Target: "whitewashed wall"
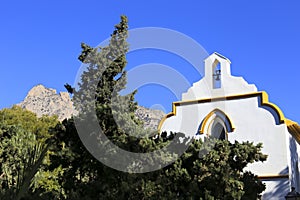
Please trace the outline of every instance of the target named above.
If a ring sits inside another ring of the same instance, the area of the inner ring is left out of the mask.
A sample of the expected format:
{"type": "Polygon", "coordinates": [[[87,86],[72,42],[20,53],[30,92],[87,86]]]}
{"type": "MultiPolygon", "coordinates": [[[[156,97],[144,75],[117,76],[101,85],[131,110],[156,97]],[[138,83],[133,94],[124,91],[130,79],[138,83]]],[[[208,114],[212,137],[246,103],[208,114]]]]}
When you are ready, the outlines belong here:
{"type": "MultiPolygon", "coordinates": [[[[173,115],[161,121],[160,131],[175,132],[182,132],[190,136],[195,136],[199,131],[199,127],[205,118],[215,109],[217,109],[225,113],[232,123],[234,131],[228,133],[228,140],[232,142],[236,141],[249,141],[255,144],[259,143],[263,143],[263,153],[268,155],[267,161],[263,163],[257,163],[249,165],[247,169],[260,176],[275,176],[281,174],[289,174],[291,178],[275,179],[267,179],[263,181],[267,184],[267,189],[264,194],[264,199],[270,199],[271,195],[273,199],[284,199],[284,196],[292,184],[299,190],[300,184],[295,179],[293,171],[299,170],[295,162],[298,162],[300,151],[299,145],[296,143],[292,147],[290,143],[292,140],[285,124],[278,121],[279,116],[276,116],[276,109],[269,107],[266,108],[261,106],[261,98],[255,85],[247,83],[243,78],[231,76],[230,61],[226,58],[216,53],[214,53],[205,60],[205,76],[200,81],[195,83],[186,93],[182,94],[182,101],[173,104],[173,115]],[[221,76],[221,88],[214,89],[213,80],[214,82],[214,66],[217,61],[220,62],[221,76]],[[212,101],[201,102],[204,99],[212,99],[212,101]],[[229,100],[221,97],[234,97],[229,100]]],[[[206,137],[203,133],[200,137],[206,137]]]]}

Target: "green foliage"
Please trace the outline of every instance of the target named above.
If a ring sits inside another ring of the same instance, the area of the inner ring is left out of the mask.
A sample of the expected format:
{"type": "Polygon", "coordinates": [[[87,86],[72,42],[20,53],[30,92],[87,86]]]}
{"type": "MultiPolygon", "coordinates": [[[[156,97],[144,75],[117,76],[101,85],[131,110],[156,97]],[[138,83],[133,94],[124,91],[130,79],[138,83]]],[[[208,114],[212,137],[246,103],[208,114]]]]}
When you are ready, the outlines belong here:
{"type": "Polygon", "coordinates": [[[4,109],[0,111],[0,175],[0,182],[1,186],[0,197],[4,199],[18,199],[27,196],[37,188],[42,188],[46,185],[37,184],[35,176],[39,173],[40,179],[45,176],[40,175],[43,173],[43,165],[49,164],[49,159],[47,159],[49,152],[48,150],[51,144],[51,135],[48,130],[56,125],[57,121],[55,117],[47,117],[37,118],[34,113],[22,109],[19,107],[15,106],[10,109],[4,109]]]}
{"type": "MultiPolygon", "coordinates": [[[[52,116],[54,117],[42,116],[41,118],[37,118],[36,114],[32,112],[25,110],[18,106],[13,106],[12,108],[8,109],[4,109],[0,111],[0,120],[1,124],[4,124],[8,126],[17,126],[21,127],[26,131],[35,134],[38,140],[42,142],[51,137],[51,133],[49,131],[50,128],[55,126],[57,123],[57,117],[52,116]]],[[[1,133],[0,131],[0,135],[1,137],[1,133]]]]}
{"type": "Polygon", "coordinates": [[[73,90],[74,95],[73,98],[74,105],[83,117],[86,117],[90,111],[96,110],[99,123],[104,134],[112,139],[116,136],[120,136],[129,131],[133,136],[135,133],[141,135],[143,130],[140,126],[134,126],[142,123],[136,119],[134,113],[137,104],[134,100],[135,91],[125,96],[120,96],[119,92],[125,88],[127,81],[125,67],[127,63],[126,58],[126,54],[128,51],[128,44],[126,40],[128,36],[128,26],[127,17],[121,15],[121,22],[115,26],[115,29],[112,34],[108,46],[104,47],[99,47],[93,48],[83,42],[81,45],[82,51],[78,59],[85,65],[87,69],[82,75],[78,90],[73,90]],[[139,130],[133,130],[132,126],[138,129],[139,130]],[[120,124],[122,124],[122,129],[120,129],[120,124]]]}
{"type": "MultiPolygon", "coordinates": [[[[258,199],[260,193],[266,188],[255,175],[243,170],[251,163],[266,160],[266,156],[261,153],[262,145],[258,144],[221,141],[210,139],[203,141],[194,139],[187,150],[174,163],[155,171],[138,174],[121,172],[106,166],[94,158],[83,145],[76,130],[74,119],[65,120],[61,123],[57,122],[56,118],[46,117],[38,118],[31,112],[25,111],[18,107],[0,111],[0,199],[68,199],[72,200],[83,199],[87,200],[102,199],[129,199],[133,200],[152,199],[258,199]]],[[[85,64],[87,69],[81,77],[81,82],[77,91],[68,84],[65,85],[69,92],[73,93],[73,101],[79,112],[79,120],[83,119],[96,108],[97,120],[104,134],[119,147],[132,152],[151,152],[164,147],[172,142],[178,145],[182,144],[175,135],[184,137],[183,133],[169,134],[163,133],[154,137],[146,130],[142,129],[142,123],[135,117],[134,113],[137,104],[134,100],[135,91],[123,97],[119,93],[126,85],[126,54],[128,50],[127,37],[127,18],[122,15],[120,23],[116,25],[107,47],[93,48],[83,43],[79,60],[85,64]]],[[[162,153],[150,159],[146,157],[142,162],[151,165],[158,159],[164,158],[166,162],[177,155],[175,151],[172,155],[162,153]]],[[[128,171],[143,167],[137,162],[127,166],[128,171]]],[[[96,136],[94,141],[101,142],[101,137],[98,133],[92,132],[96,136]]],[[[89,121],[86,125],[86,138],[90,135],[89,121]]],[[[184,143],[191,138],[183,138],[184,143]]],[[[128,159],[124,155],[123,160],[128,159]]]]}
{"type": "MultiPolygon", "coordinates": [[[[193,141],[187,151],[173,164],[153,172],[138,174],[125,173],[110,168],[104,165],[91,156],[81,142],[76,132],[73,119],[63,121],[61,126],[57,128],[57,139],[62,143],[56,151],[61,153],[51,156],[53,170],[60,165],[64,168],[64,174],[60,180],[68,199],[257,199],[265,187],[251,172],[243,172],[244,168],[250,163],[265,160],[266,156],[261,153],[262,146],[249,143],[236,143],[232,144],[227,141],[219,141],[207,140],[203,142],[199,140],[193,141]],[[203,157],[198,155],[203,152],[208,153],[203,157]]],[[[71,90],[74,95],[74,101],[79,111],[89,111],[95,105],[99,123],[105,135],[118,146],[132,152],[149,152],[166,146],[171,140],[175,140],[174,135],[163,134],[154,139],[150,137],[136,138],[131,135],[148,135],[140,126],[140,122],[134,118],[135,105],[134,98],[135,91],[127,96],[121,96],[117,93],[126,86],[126,73],[124,69],[126,62],[125,54],[129,48],[125,40],[127,36],[127,19],[122,16],[120,24],[115,26],[115,30],[108,46],[100,49],[91,47],[82,43],[82,52],[78,59],[87,65],[87,71],[82,74],[79,90],[71,90]],[[91,94],[86,88],[95,87],[96,94],[91,94]],[[122,128],[116,122],[122,121],[122,128]],[[130,121],[135,123],[133,127],[130,121]],[[97,85],[90,84],[97,82],[97,85]]],[[[154,162],[148,160],[144,162],[154,162]]],[[[87,136],[89,131],[87,127],[87,136]]],[[[167,157],[172,155],[163,155],[167,157]]],[[[83,115],[88,113],[80,113],[83,115]]]]}
{"type": "MultiPolygon", "coordinates": [[[[251,172],[243,172],[244,168],[250,163],[266,160],[266,155],[261,153],[262,144],[253,145],[253,143],[245,142],[241,143],[237,142],[233,144],[227,141],[209,139],[203,142],[214,144],[213,148],[209,150],[207,154],[201,158],[194,157],[198,152],[201,154],[199,147],[202,142],[200,141],[194,141],[187,153],[191,152],[189,156],[183,161],[183,165],[186,163],[185,167],[189,173],[190,177],[192,177],[192,181],[185,180],[195,186],[189,194],[199,194],[199,197],[206,199],[212,198],[217,199],[254,199],[258,198],[260,193],[266,188],[251,172]],[[252,193],[256,198],[249,198],[248,193],[252,193]],[[198,187],[199,191],[195,192],[198,187]],[[256,191],[255,195],[252,191],[256,191]],[[192,162],[192,166],[189,164],[192,162]],[[247,187],[244,187],[246,183],[247,187]],[[200,191],[205,191],[204,193],[200,191]]],[[[190,188],[185,188],[186,192],[190,188]]]]}

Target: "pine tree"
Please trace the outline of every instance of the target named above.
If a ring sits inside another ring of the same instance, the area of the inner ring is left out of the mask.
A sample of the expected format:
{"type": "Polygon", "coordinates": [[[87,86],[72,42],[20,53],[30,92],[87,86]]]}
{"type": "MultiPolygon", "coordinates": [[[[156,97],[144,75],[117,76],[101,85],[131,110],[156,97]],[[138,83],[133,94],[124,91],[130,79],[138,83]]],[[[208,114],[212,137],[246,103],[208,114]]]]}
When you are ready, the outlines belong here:
{"type": "Polygon", "coordinates": [[[126,87],[127,81],[125,67],[127,63],[126,58],[126,54],[128,51],[128,44],[126,40],[128,36],[128,24],[126,16],[121,16],[121,22],[115,26],[115,29],[112,34],[108,46],[104,47],[98,47],[94,48],[84,43],[81,43],[82,51],[78,59],[88,68],[82,75],[78,90],[71,90],[74,94],[73,101],[76,107],[81,114],[87,114],[92,111],[96,110],[97,117],[102,130],[106,136],[112,136],[115,134],[122,134],[120,132],[120,128],[116,122],[121,123],[126,130],[121,130],[126,132],[130,131],[130,127],[141,123],[134,117],[134,113],[137,104],[134,100],[135,91],[125,96],[120,96],[120,91],[126,87]],[[136,124],[126,124],[130,122],[134,122],[136,124]]]}

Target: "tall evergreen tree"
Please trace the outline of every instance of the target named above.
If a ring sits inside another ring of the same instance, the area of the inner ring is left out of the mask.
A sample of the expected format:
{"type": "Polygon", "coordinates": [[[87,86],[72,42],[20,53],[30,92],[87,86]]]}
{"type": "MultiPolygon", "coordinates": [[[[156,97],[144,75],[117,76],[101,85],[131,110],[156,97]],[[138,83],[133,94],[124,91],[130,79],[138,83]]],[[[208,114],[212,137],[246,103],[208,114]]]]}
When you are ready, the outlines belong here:
{"type": "MultiPolygon", "coordinates": [[[[116,131],[120,131],[119,127],[116,121],[124,124],[132,121],[138,123],[137,119],[135,118],[134,113],[137,104],[134,100],[134,95],[136,91],[124,96],[120,96],[120,91],[126,87],[127,81],[125,67],[127,63],[126,58],[126,54],[128,51],[128,44],[126,40],[128,36],[128,24],[126,16],[121,16],[121,22],[115,26],[115,29],[112,34],[108,46],[104,47],[98,47],[94,48],[84,43],[81,44],[82,51],[78,59],[86,66],[86,69],[82,75],[78,90],[71,90],[74,94],[73,101],[78,110],[83,114],[87,114],[87,112],[96,110],[96,112],[100,126],[105,135],[110,136],[114,135],[116,131]]],[[[123,127],[130,128],[125,126],[123,127]]]]}
{"type": "MultiPolygon", "coordinates": [[[[95,120],[99,125],[104,135],[121,148],[133,152],[147,152],[157,150],[174,141],[180,144],[175,135],[185,137],[182,133],[170,134],[162,134],[155,137],[138,137],[147,136],[148,132],[143,130],[134,115],[136,104],[134,97],[136,91],[123,97],[119,93],[126,85],[126,54],[128,50],[127,37],[127,18],[123,15],[119,24],[115,26],[109,43],[107,47],[92,48],[86,44],[82,44],[82,51],[79,58],[86,66],[77,89],[66,84],[67,88],[73,95],[73,100],[79,113],[78,117],[65,121],[56,128],[58,144],[56,150],[57,154],[51,156],[51,169],[62,168],[64,172],[59,179],[65,195],[59,198],[74,199],[201,199],[255,199],[263,191],[264,187],[254,174],[243,172],[244,167],[249,163],[266,160],[266,156],[261,153],[261,146],[248,143],[238,143],[232,144],[226,141],[211,142],[193,141],[187,151],[174,163],[156,171],[140,174],[136,174],[118,171],[107,166],[96,160],[85,147],[81,141],[94,135],[93,140],[101,143],[101,136],[98,132],[94,132],[90,125],[95,120]],[[199,157],[199,152],[206,145],[211,146],[212,151],[202,158],[199,157]],[[76,130],[82,121],[84,125],[85,137],[79,137],[76,130]],[[249,189],[255,189],[255,194],[249,198],[249,189]],[[94,112],[98,118],[92,118],[94,112]],[[93,120],[84,120],[88,118],[93,120]]],[[[131,167],[143,167],[134,162],[131,167]]],[[[151,164],[153,160],[143,160],[151,164]]],[[[113,148],[110,156],[115,154],[113,148]]],[[[167,159],[169,155],[161,155],[167,159]]],[[[126,161],[127,157],[122,159],[126,161]]]]}

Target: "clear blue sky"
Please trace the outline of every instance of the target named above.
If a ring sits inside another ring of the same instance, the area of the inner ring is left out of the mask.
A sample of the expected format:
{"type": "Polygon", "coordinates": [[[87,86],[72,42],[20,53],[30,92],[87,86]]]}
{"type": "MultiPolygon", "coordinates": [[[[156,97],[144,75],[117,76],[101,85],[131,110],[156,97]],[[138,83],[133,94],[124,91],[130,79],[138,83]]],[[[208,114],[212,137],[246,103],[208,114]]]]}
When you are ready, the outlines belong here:
{"type": "MultiPolygon", "coordinates": [[[[20,102],[26,95],[29,89],[40,83],[60,91],[65,91],[63,86],[66,82],[73,83],[80,63],[77,59],[80,52],[80,43],[85,42],[94,47],[109,36],[113,29],[113,25],[119,22],[119,17],[122,13],[128,16],[130,28],[149,27],[162,27],[172,29],[188,35],[199,43],[210,53],[216,51],[228,57],[232,63],[232,75],[242,76],[250,83],[255,83],[259,90],[267,91],[271,101],[279,106],[287,117],[300,123],[300,95],[299,88],[300,64],[298,60],[300,52],[300,0],[281,1],[277,0],[228,1],[201,1],[197,0],[185,1],[171,1],[161,0],[141,1],[133,0],[127,1],[101,0],[89,1],[60,1],[56,0],[48,1],[2,1],[0,9],[0,56],[1,60],[0,67],[1,78],[0,83],[0,108],[9,107],[13,104],[20,102]]],[[[149,51],[140,56],[129,56],[129,65],[153,62],[161,63],[176,67],[180,66],[185,71],[185,62],[164,53],[160,56],[155,52],[149,51]]],[[[140,104],[147,106],[155,104],[163,104],[168,112],[171,108],[171,102],[177,98],[167,95],[168,91],[160,91],[167,97],[162,100],[162,96],[154,91],[155,87],[149,90],[146,86],[140,89],[137,99],[140,104]]],[[[194,75],[191,70],[186,75],[191,82],[198,81],[201,77],[194,75]]],[[[162,89],[156,86],[157,91],[162,89]]]]}

